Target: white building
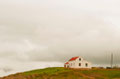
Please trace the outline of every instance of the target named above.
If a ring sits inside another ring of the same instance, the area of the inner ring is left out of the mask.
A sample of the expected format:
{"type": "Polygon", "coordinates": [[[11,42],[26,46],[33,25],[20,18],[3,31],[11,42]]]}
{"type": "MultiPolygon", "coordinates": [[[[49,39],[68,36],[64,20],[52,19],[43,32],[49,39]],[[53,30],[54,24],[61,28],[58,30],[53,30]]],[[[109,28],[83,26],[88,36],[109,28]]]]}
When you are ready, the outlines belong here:
{"type": "Polygon", "coordinates": [[[69,60],[69,61],[64,64],[64,67],[67,68],[91,68],[91,63],[83,59],[82,57],[78,56],[79,57],[74,57],[69,60]]]}

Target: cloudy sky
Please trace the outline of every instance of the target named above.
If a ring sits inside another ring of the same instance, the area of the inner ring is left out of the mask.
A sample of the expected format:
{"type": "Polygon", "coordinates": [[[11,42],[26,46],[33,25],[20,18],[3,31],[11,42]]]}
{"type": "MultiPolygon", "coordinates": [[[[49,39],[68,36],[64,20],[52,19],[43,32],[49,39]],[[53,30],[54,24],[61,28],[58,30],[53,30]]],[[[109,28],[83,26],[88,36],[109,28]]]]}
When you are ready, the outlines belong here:
{"type": "Polygon", "coordinates": [[[62,66],[65,61],[74,56],[81,56],[86,59],[93,63],[95,65],[103,66],[104,65],[108,65],[110,61],[110,54],[114,52],[114,63],[118,65],[120,62],[119,56],[120,54],[120,12],[120,0],[0,0],[0,63],[0,76],[6,75],[10,73],[13,73],[28,70],[39,68],[42,68],[52,66],[62,66]]]}

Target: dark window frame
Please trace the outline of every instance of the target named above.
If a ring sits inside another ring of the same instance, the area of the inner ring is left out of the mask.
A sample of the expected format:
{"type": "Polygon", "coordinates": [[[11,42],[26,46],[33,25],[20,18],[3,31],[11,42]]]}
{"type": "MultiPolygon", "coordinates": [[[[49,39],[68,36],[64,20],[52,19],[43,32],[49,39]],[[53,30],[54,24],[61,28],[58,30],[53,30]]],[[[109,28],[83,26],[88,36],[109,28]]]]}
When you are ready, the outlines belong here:
{"type": "Polygon", "coordinates": [[[79,61],[81,61],[81,58],[79,58],[79,61]]]}
{"type": "Polygon", "coordinates": [[[85,63],[85,66],[88,67],[88,63],[85,63]]]}
{"type": "Polygon", "coordinates": [[[79,63],[79,66],[81,66],[81,63],[79,63]]]}

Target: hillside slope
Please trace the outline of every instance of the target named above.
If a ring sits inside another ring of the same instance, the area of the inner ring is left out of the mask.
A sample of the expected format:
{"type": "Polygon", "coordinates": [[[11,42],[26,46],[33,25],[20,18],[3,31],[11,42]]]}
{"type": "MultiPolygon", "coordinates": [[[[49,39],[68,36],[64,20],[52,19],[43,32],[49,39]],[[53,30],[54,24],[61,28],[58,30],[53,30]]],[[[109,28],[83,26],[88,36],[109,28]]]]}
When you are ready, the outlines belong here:
{"type": "Polygon", "coordinates": [[[84,70],[76,69],[78,70],[72,69],[65,69],[61,67],[55,67],[53,68],[49,68],[36,70],[25,72],[12,75],[1,78],[0,79],[120,79],[120,70],[114,69],[109,70],[103,69],[98,69],[84,70]]]}

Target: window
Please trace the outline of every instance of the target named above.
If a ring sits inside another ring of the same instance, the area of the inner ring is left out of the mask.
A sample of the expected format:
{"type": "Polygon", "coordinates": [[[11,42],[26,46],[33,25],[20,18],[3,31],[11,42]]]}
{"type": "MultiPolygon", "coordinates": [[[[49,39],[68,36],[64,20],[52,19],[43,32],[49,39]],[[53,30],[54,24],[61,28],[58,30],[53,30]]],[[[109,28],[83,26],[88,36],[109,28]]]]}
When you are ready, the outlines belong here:
{"type": "Polygon", "coordinates": [[[86,63],[85,66],[88,67],[88,63],[86,63]]]}
{"type": "Polygon", "coordinates": [[[81,58],[79,58],[79,61],[81,61],[81,58]]]}
{"type": "Polygon", "coordinates": [[[81,63],[79,63],[79,66],[81,66],[81,63]]]}
{"type": "Polygon", "coordinates": [[[67,65],[67,68],[69,68],[69,65],[67,65]]]}

